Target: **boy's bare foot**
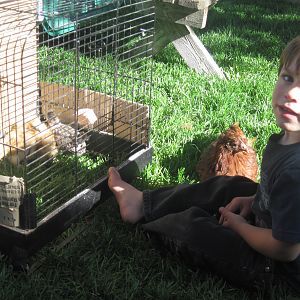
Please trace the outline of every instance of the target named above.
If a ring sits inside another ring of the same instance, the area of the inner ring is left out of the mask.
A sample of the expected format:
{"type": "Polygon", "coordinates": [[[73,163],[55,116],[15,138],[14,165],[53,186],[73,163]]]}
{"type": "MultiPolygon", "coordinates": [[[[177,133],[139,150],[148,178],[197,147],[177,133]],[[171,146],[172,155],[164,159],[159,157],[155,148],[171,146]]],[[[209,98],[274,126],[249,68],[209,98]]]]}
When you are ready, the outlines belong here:
{"type": "Polygon", "coordinates": [[[120,211],[121,217],[125,222],[134,223],[138,222],[144,215],[143,208],[143,193],[131,185],[123,181],[119,173],[115,168],[111,167],[108,171],[108,185],[110,189],[113,193],[118,203],[120,211]]]}

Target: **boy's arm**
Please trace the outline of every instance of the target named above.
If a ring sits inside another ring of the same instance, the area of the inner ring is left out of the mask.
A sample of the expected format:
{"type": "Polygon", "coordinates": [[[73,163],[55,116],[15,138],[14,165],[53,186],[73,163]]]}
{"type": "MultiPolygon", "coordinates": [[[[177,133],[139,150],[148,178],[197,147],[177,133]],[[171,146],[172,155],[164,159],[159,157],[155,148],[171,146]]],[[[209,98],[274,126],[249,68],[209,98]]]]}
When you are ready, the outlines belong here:
{"type": "Polygon", "coordinates": [[[242,217],[227,210],[223,208],[220,208],[220,212],[223,216],[223,225],[230,228],[236,232],[246,241],[249,246],[258,252],[273,259],[280,261],[292,261],[297,258],[300,253],[300,243],[293,244],[277,240],[272,235],[272,230],[270,229],[258,227],[248,224],[246,220],[242,217]]]}

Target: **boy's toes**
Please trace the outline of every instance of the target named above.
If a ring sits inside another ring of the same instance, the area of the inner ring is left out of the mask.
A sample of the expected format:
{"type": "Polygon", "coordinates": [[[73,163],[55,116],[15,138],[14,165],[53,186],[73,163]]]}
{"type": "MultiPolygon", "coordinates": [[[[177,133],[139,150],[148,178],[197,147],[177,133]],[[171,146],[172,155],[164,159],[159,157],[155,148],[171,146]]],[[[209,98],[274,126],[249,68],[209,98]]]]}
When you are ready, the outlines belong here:
{"type": "Polygon", "coordinates": [[[115,167],[110,167],[108,171],[109,178],[110,177],[120,178],[118,179],[122,178],[121,177],[119,173],[115,167]]]}

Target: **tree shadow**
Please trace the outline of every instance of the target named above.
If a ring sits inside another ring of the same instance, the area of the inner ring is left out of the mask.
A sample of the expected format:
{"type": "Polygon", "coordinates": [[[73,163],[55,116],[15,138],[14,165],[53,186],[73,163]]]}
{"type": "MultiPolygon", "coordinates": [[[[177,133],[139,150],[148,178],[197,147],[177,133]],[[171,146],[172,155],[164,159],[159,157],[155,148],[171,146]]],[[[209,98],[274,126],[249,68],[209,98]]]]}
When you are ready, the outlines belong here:
{"type": "Polygon", "coordinates": [[[263,56],[268,60],[272,60],[280,55],[281,50],[289,40],[299,34],[300,18],[300,5],[293,4],[277,0],[272,0],[260,1],[256,0],[252,1],[238,0],[234,1],[230,0],[221,0],[208,12],[207,26],[202,30],[196,32],[201,33],[207,33],[221,30],[229,34],[235,35],[229,39],[224,41],[226,44],[216,40],[209,46],[214,54],[219,50],[224,51],[223,46],[233,49],[238,48],[239,53],[244,53],[253,56],[263,56]]]}
{"type": "MultiPolygon", "coordinates": [[[[263,57],[270,61],[279,57],[281,51],[288,41],[299,34],[300,20],[300,5],[293,4],[278,0],[269,0],[263,1],[255,0],[251,1],[239,0],[220,0],[216,5],[209,10],[206,27],[202,29],[193,28],[197,35],[207,34],[211,34],[211,38],[205,40],[205,45],[208,51],[214,54],[223,53],[222,58],[218,58],[218,62],[224,67],[232,66],[232,57],[242,55],[256,57],[263,57]],[[217,39],[213,37],[214,32],[224,32],[224,39],[220,41],[220,34],[217,39]]],[[[155,57],[159,61],[175,62],[179,56],[174,49],[170,50],[170,47],[168,47],[155,57]],[[172,55],[170,57],[170,51],[172,51],[172,55]],[[174,52],[176,53],[174,59],[174,52]]]]}

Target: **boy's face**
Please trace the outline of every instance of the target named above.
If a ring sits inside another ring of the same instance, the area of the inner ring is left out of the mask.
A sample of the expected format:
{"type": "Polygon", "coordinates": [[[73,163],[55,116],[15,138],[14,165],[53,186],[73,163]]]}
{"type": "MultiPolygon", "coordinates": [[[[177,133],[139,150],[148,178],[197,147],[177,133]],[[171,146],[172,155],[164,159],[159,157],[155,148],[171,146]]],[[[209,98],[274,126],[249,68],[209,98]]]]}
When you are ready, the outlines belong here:
{"type": "Polygon", "coordinates": [[[300,142],[300,70],[296,68],[296,59],[287,67],[283,67],[281,71],[273,92],[272,101],[273,111],[275,115],[276,119],[277,125],[285,131],[286,137],[290,137],[289,142],[300,142]]]}

